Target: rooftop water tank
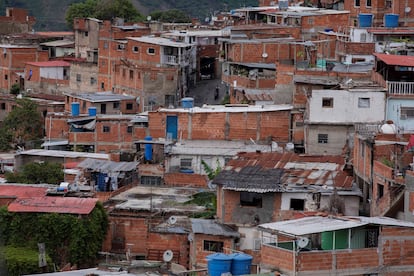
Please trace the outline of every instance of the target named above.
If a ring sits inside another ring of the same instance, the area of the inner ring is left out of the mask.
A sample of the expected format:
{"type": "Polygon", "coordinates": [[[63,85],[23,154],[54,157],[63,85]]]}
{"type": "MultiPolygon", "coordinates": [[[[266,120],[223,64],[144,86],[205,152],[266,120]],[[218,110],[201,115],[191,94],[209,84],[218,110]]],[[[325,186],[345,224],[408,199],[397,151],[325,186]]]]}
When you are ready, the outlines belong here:
{"type": "Polygon", "coordinates": [[[373,14],[367,13],[361,13],[358,15],[359,23],[359,27],[363,27],[361,28],[367,27],[371,27],[372,25],[373,18],[373,14]]]}
{"type": "Polygon", "coordinates": [[[96,107],[89,107],[88,110],[88,115],[91,116],[96,116],[97,112],[97,111],[96,107]]]}
{"type": "Polygon", "coordinates": [[[182,108],[192,108],[193,106],[194,99],[191,97],[186,97],[181,99],[181,104],[182,108]]]}
{"type": "Polygon", "coordinates": [[[71,105],[71,112],[72,116],[79,116],[80,112],[80,103],[78,102],[72,102],[71,105]]]}
{"type": "Polygon", "coordinates": [[[208,274],[211,276],[221,276],[222,273],[229,273],[231,270],[232,257],[223,253],[216,253],[209,255],[206,257],[207,261],[207,266],[208,274]]]}
{"type": "Polygon", "coordinates": [[[385,27],[392,28],[398,27],[399,15],[397,14],[385,14],[384,19],[384,23],[385,27]]]}
{"type": "Polygon", "coordinates": [[[253,257],[247,254],[241,253],[240,253],[229,254],[232,258],[231,271],[230,271],[233,276],[251,274],[251,265],[253,257]]]}
{"type": "Polygon", "coordinates": [[[386,123],[381,126],[381,132],[384,134],[395,134],[397,133],[397,129],[394,123],[392,122],[394,121],[388,120],[386,123]]]}

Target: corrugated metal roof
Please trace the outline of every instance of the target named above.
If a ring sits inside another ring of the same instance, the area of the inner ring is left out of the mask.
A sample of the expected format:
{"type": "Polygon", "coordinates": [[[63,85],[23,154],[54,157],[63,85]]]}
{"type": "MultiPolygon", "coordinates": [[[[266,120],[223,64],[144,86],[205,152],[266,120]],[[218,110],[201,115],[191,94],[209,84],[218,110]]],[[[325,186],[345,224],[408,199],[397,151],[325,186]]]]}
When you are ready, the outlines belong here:
{"type": "Polygon", "coordinates": [[[70,47],[74,47],[74,41],[72,40],[68,40],[65,39],[61,40],[52,41],[41,43],[39,44],[45,46],[50,47],[65,47],[63,46],[70,47]]]}
{"type": "Polygon", "coordinates": [[[35,185],[15,184],[0,184],[0,197],[15,197],[19,198],[38,197],[44,196],[48,187],[43,186],[39,185],[35,185]]]}
{"type": "Polygon", "coordinates": [[[161,37],[149,36],[144,36],[140,37],[127,37],[127,39],[128,39],[139,42],[145,43],[171,47],[184,48],[193,46],[195,44],[191,44],[182,42],[178,42],[171,39],[161,37]]]}
{"type": "Polygon", "coordinates": [[[126,100],[130,100],[134,99],[135,100],[134,96],[119,94],[112,93],[112,91],[105,91],[103,92],[88,93],[76,94],[71,94],[63,93],[66,95],[79,99],[92,102],[108,102],[126,100]]]}
{"type": "Polygon", "coordinates": [[[172,216],[168,217],[167,221],[161,223],[157,225],[151,229],[151,232],[165,233],[186,234],[190,233],[191,231],[191,222],[189,217],[187,216],[172,216]],[[170,218],[171,218],[174,217],[174,223],[171,222],[170,218]]]}
{"type": "Polygon", "coordinates": [[[202,234],[220,236],[232,237],[236,238],[240,237],[240,234],[229,226],[229,225],[219,223],[214,220],[202,219],[191,219],[192,228],[192,232],[195,234],[202,234]]]}
{"type": "Polygon", "coordinates": [[[165,108],[159,109],[158,112],[171,112],[178,113],[176,112],[185,113],[217,113],[221,112],[228,113],[232,113],[255,112],[268,112],[281,111],[285,111],[293,109],[293,105],[283,104],[278,105],[254,105],[236,106],[214,105],[203,105],[202,107],[184,108],[170,108],[172,109],[165,108]]]}
{"type": "Polygon", "coordinates": [[[414,228],[414,223],[382,217],[357,217],[359,216],[351,217],[329,217],[314,216],[291,220],[262,224],[258,226],[259,229],[268,232],[277,232],[282,234],[298,236],[337,230],[354,228],[369,224],[386,225],[407,227],[414,228]]]}
{"type": "MultiPolygon", "coordinates": [[[[343,170],[344,164],[344,159],[340,156],[312,156],[298,155],[291,152],[279,153],[275,152],[269,153],[262,153],[242,153],[238,154],[237,158],[230,160],[224,169],[213,180],[213,184],[223,185],[223,189],[254,192],[260,193],[275,192],[298,191],[298,189],[307,189],[311,187],[316,190],[323,192],[332,192],[334,187],[344,190],[353,191],[353,177],[343,170]]],[[[356,190],[353,192],[360,194],[356,190]]]]}
{"type": "Polygon", "coordinates": [[[275,70],[276,68],[276,64],[274,63],[247,63],[233,62],[229,62],[229,64],[240,65],[252,68],[256,68],[271,69],[275,70]]]}
{"type": "Polygon", "coordinates": [[[120,172],[135,171],[137,168],[138,162],[118,162],[107,160],[100,160],[88,158],[78,164],[77,167],[85,169],[89,169],[97,171],[98,170],[101,172],[120,172]]]}
{"type": "Polygon", "coordinates": [[[44,196],[42,197],[19,198],[9,204],[8,209],[9,212],[30,213],[57,213],[76,214],[80,214],[85,215],[90,213],[94,208],[98,200],[95,198],[88,198],[66,197],[50,197],[44,196]]]}
{"type": "Polygon", "coordinates": [[[31,150],[23,151],[16,154],[17,155],[27,155],[44,156],[51,157],[72,158],[88,158],[105,159],[109,160],[110,158],[110,154],[94,153],[81,152],[67,151],[50,150],[38,149],[33,149],[31,150]]]}
{"type": "Polygon", "coordinates": [[[414,56],[400,55],[395,55],[378,53],[374,53],[374,57],[375,56],[380,60],[387,64],[388,65],[396,65],[405,66],[414,67],[414,56]]]}
{"type": "Polygon", "coordinates": [[[26,64],[35,66],[40,67],[69,67],[70,65],[70,63],[65,61],[55,60],[57,61],[53,61],[35,62],[26,62],[26,64]]]}

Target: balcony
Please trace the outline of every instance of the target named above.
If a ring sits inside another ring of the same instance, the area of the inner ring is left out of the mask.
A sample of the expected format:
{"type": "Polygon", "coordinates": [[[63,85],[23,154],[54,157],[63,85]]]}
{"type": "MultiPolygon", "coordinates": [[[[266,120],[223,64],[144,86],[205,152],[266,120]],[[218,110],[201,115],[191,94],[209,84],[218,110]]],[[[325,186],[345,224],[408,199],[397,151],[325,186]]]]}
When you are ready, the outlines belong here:
{"type": "Polygon", "coordinates": [[[185,61],[183,57],[180,58],[179,56],[169,55],[164,55],[163,54],[161,63],[171,65],[185,65],[185,61]]]}
{"type": "Polygon", "coordinates": [[[414,82],[403,82],[391,81],[387,81],[386,84],[386,88],[389,95],[393,95],[410,96],[414,96],[414,82]]]}

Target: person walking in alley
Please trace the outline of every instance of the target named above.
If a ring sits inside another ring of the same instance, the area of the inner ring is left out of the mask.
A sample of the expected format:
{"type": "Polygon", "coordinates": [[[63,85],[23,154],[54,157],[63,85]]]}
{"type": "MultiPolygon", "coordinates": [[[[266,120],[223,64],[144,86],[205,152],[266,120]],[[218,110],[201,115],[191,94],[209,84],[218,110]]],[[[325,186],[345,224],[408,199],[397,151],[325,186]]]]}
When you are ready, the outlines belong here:
{"type": "Polygon", "coordinates": [[[215,90],[214,99],[214,100],[218,100],[219,94],[219,86],[217,85],[215,90]]]}

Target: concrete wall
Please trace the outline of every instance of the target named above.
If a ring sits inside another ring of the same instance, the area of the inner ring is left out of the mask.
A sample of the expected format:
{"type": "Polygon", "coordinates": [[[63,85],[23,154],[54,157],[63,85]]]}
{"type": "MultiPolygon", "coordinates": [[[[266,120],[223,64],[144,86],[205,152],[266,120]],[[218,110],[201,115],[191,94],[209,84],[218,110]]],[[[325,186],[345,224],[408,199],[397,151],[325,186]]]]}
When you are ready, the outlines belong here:
{"type": "Polygon", "coordinates": [[[351,125],[331,125],[314,124],[310,125],[305,125],[305,147],[306,153],[311,154],[317,154],[315,155],[323,154],[338,155],[343,153],[343,149],[352,138],[353,137],[354,127],[351,125]],[[328,143],[319,143],[318,136],[320,134],[328,134],[328,143]]]}
{"type": "Polygon", "coordinates": [[[69,85],[72,90],[83,92],[83,93],[88,92],[94,92],[98,91],[98,68],[97,64],[84,62],[82,63],[72,63],[70,71],[70,80],[69,85]]]}

